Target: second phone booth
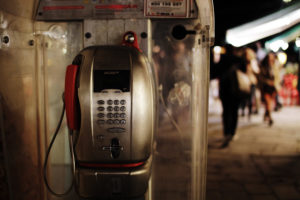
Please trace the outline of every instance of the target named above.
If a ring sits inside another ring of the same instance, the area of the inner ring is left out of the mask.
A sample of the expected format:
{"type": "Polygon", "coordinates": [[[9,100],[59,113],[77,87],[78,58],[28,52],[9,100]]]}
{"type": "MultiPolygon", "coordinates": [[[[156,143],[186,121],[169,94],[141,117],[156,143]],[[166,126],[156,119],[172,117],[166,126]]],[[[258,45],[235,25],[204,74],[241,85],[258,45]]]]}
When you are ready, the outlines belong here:
{"type": "Polygon", "coordinates": [[[0,116],[0,128],[3,147],[5,179],[7,184],[7,199],[70,199],[74,200],[89,199],[116,200],[205,200],[206,180],[208,96],[210,48],[214,40],[214,17],[212,0],[26,0],[26,3],[20,0],[0,1],[0,77],[2,83],[0,87],[0,109],[4,114],[0,116]]]}

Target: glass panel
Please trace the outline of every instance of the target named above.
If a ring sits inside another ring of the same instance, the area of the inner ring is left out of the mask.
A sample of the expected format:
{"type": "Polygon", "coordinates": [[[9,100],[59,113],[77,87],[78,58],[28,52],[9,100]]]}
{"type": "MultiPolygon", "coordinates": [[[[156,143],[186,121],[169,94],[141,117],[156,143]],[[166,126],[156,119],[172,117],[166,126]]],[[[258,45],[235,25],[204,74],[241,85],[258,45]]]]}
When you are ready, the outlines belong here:
{"type": "MultiPolygon", "coordinates": [[[[37,22],[35,31],[38,36],[38,48],[37,50],[40,82],[39,83],[39,89],[42,95],[41,100],[44,104],[42,109],[44,114],[46,125],[45,123],[46,143],[46,148],[48,148],[59,121],[63,106],[62,96],[64,91],[65,72],[67,66],[70,65],[75,57],[82,48],[82,31],[82,23],[78,22],[64,23],[57,23],[37,22]]],[[[48,178],[51,188],[58,193],[62,193],[67,190],[71,183],[72,179],[70,153],[67,125],[66,127],[65,118],[51,151],[48,163],[48,178]]],[[[52,197],[49,199],[57,199],[52,197]]]]}

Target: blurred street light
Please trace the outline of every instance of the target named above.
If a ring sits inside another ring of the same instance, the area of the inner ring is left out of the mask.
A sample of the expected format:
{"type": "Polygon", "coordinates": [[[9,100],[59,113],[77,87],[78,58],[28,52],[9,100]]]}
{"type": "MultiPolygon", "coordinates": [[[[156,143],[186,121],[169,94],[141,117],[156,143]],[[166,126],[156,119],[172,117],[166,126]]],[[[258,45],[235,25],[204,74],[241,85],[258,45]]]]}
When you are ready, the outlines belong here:
{"type": "Polygon", "coordinates": [[[278,58],[278,59],[281,65],[282,65],[286,64],[287,60],[287,54],[284,52],[280,52],[277,54],[278,58]]]}

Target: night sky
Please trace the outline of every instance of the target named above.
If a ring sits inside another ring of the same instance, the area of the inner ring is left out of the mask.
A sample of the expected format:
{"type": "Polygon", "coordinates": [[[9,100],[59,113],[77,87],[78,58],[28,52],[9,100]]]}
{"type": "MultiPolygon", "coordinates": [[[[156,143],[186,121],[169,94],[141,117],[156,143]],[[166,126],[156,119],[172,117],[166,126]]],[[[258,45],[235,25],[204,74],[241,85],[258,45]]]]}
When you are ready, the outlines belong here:
{"type": "Polygon", "coordinates": [[[277,11],[290,5],[295,2],[300,0],[294,0],[288,4],[283,2],[283,0],[214,0],[215,15],[216,45],[224,44],[225,38],[225,34],[227,29],[243,24],[262,17],[277,11]]]}

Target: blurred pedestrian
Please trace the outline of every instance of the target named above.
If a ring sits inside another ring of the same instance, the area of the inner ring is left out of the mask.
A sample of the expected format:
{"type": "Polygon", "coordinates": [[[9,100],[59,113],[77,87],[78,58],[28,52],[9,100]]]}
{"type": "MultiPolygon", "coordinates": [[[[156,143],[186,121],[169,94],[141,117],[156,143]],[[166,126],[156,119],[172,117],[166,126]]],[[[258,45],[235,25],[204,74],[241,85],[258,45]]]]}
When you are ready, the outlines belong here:
{"type": "Polygon", "coordinates": [[[275,62],[273,66],[274,80],[275,94],[274,111],[277,111],[281,109],[282,105],[279,99],[279,94],[278,94],[282,87],[282,82],[281,71],[283,67],[283,66],[279,61],[278,59],[275,59],[275,62]]]}
{"type": "Polygon", "coordinates": [[[270,126],[273,124],[273,120],[271,114],[272,107],[275,100],[276,92],[274,78],[274,67],[276,60],[276,55],[271,52],[267,54],[267,55],[263,60],[261,64],[259,79],[261,91],[262,96],[265,107],[264,121],[267,121],[270,126]]]}
{"type": "Polygon", "coordinates": [[[242,65],[243,65],[243,61],[240,57],[236,56],[234,47],[230,45],[226,45],[226,54],[222,55],[219,63],[212,63],[211,72],[211,79],[218,78],[219,80],[219,96],[222,103],[223,112],[222,113],[223,132],[224,136],[224,140],[221,146],[221,148],[227,147],[235,134],[238,121],[238,110],[240,103],[240,99],[237,94],[238,90],[238,83],[236,73],[237,69],[242,65]]]}
{"type": "MultiPolygon", "coordinates": [[[[244,116],[244,111],[246,106],[248,106],[248,116],[250,120],[250,117],[253,112],[252,109],[254,104],[256,109],[258,108],[256,98],[256,92],[257,82],[258,84],[257,76],[259,73],[259,68],[258,63],[256,58],[256,54],[253,50],[249,48],[245,48],[243,54],[242,58],[244,59],[245,65],[245,72],[247,75],[250,81],[251,85],[250,93],[248,97],[249,98],[242,99],[241,105],[242,109],[242,116],[244,116]]],[[[254,111],[257,112],[257,111],[258,110],[254,111]]]]}
{"type": "Polygon", "coordinates": [[[298,96],[298,105],[300,105],[300,64],[299,62],[298,69],[298,80],[297,84],[298,96]]]}

